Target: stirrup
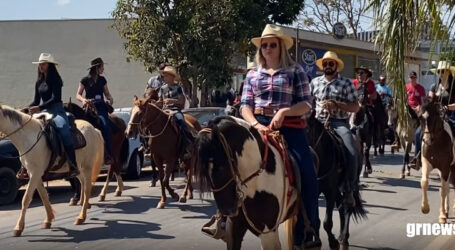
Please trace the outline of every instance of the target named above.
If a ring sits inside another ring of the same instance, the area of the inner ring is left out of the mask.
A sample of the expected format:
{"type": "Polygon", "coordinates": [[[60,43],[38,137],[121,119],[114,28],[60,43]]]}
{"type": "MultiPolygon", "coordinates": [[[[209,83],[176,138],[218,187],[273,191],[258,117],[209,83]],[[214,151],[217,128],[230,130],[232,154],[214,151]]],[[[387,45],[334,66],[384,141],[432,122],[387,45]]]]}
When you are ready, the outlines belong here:
{"type": "Polygon", "coordinates": [[[223,221],[222,216],[213,215],[210,220],[210,221],[203,225],[201,229],[202,233],[206,235],[215,239],[221,239],[226,242],[225,236],[226,238],[226,230],[222,229],[221,225],[223,221]],[[215,228],[211,228],[211,227],[216,221],[216,225],[215,228]]]}

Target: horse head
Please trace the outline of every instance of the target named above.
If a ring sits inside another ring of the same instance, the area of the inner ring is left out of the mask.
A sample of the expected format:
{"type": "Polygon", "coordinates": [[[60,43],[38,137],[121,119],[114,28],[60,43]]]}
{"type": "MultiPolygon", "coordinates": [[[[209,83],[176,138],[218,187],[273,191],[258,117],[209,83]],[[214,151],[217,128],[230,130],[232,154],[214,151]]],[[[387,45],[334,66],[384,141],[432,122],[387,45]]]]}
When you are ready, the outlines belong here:
{"type": "Polygon", "coordinates": [[[195,174],[200,185],[202,192],[212,191],[216,203],[218,208],[222,214],[230,216],[235,216],[238,212],[239,205],[245,195],[240,191],[243,187],[241,183],[241,176],[244,171],[251,175],[251,168],[256,168],[262,163],[261,152],[257,138],[260,137],[259,133],[242,120],[231,117],[218,117],[208,123],[208,127],[202,130],[196,139],[197,162],[195,174]],[[253,130],[257,135],[253,135],[253,130]]]}
{"type": "Polygon", "coordinates": [[[425,99],[424,103],[422,106],[422,117],[424,121],[425,126],[431,134],[436,133],[442,131],[444,131],[444,122],[441,116],[441,107],[440,103],[430,99],[425,99]]]}
{"type": "Polygon", "coordinates": [[[79,119],[84,120],[88,122],[98,129],[101,129],[101,121],[96,111],[96,108],[94,112],[93,109],[85,109],[76,104],[71,102],[71,99],[69,102],[64,104],[64,107],[65,111],[70,113],[74,115],[75,119],[79,119]]]}
{"type": "Polygon", "coordinates": [[[162,113],[161,109],[155,105],[155,102],[149,98],[144,98],[140,99],[136,96],[134,96],[133,101],[133,108],[131,109],[130,120],[127,127],[126,132],[125,130],[125,135],[130,138],[136,138],[138,134],[142,132],[146,132],[148,126],[152,124],[154,119],[160,112],[162,113]]]}
{"type": "Polygon", "coordinates": [[[144,98],[149,100],[153,100],[157,101],[159,98],[157,89],[153,88],[147,88],[143,96],[144,98]]]}

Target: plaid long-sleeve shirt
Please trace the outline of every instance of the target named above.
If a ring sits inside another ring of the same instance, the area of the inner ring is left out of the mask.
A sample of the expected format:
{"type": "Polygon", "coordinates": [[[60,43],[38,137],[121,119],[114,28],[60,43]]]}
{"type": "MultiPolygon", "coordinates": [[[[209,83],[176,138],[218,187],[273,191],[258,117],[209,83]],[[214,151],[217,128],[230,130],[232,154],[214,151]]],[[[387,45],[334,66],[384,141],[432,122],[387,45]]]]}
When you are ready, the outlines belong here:
{"type": "Polygon", "coordinates": [[[300,102],[305,101],[310,104],[310,94],[308,78],[300,65],[296,64],[284,69],[280,69],[271,76],[266,70],[261,67],[256,67],[250,70],[245,78],[241,100],[241,107],[248,107],[253,110],[256,108],[268,108],[279,109],[292,106],[293,105],[300,102]]]}

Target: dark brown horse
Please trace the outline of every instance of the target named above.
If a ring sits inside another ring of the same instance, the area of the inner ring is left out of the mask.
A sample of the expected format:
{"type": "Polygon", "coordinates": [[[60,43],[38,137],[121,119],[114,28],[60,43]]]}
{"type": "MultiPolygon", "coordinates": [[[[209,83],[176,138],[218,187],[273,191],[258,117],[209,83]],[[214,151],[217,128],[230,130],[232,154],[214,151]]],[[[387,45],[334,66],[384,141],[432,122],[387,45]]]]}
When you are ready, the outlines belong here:
{"type": "MultiPolygon", "coordinates": [[[[174,201],[179,200],[179,197],[169,185],[169,179],[172,172],[176,167],[176,163],[179,158],[184,164],[187,181],[182,197],[180,198],[180,202],[186,202],[186,199],[193,199],[193,190],[191,182],[192,170],[194,163],[194,157],[187,159],[182,159],[180,152],[178,152],[178,146],[180,139],[179,130],[176,125],[174,116],[171,114],[160,109],[150,98],[144,99],[139,99],[135,96],[133,100],[134,105],[132,109],[129,123],[125,133],[129,137],[135,138],[139,135],[149,138],[148,142],[153,159],[159,171],[160,180],[162,192],[162,196],[157,208],[164,208],[166,201],[166,195],[165,190],[167,189],[174,201]]],[[[185,114],[185,120],[190,130],[195,134],[202,128],[195,118],[185,114]]]]}
{"type": "MultiPolygon", "coordinates": [[[[109,183],[110,179],[115,175],[117,182],[116,196],[121,196],[124,187],[121,175],[121,166],[126,163],[128,159],[129,143],[124,134],[126,127],[125,122],[117,116],[110,114],[109,117],[113,124],[112,135],[112,154],[113,162],[109,168],[105,184],[100,194],[99,201],[104,201],[109,183]]],[[[101,130],[101,124],[95,108],[91,106],[82,108],[71,101],[64,105],[66,110],[74,115],[76,119],[80,119],[88,121],[97,129],[101,130]]],[[[71,205],[76,205],[77,201],[77,197],[74,197],[70,202],[71,205]]],[[[77,187],[78,183],[74,182],[72,184],[77,187]]]]}

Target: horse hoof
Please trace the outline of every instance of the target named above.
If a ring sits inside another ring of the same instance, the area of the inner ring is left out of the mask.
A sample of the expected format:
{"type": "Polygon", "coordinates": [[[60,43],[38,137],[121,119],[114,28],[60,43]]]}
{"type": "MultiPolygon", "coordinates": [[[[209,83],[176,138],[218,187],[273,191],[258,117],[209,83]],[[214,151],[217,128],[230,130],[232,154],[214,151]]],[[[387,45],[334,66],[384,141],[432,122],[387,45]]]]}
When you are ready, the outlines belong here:
{"type": "Polygon", "coordinates": [[[439,223],[442,224],[446,224],[447,222],[447,218],[445,218],[441,217],[440,219],[439,217],[439,223]]]}
{"type": "Polygon", "coordinates": [[[16,237],[22,236],[21,235],[23,231],[24,230],[14,230],[13,232],[13,236],[16,237]]]}
{"type": "Polygon", "coordinates": [[[78,202],[79,201],[73,198],[71,198],[69,202],[69,206],[76,206],[78,202]]]}
{"type": "Polygon", "coordinates": [[[118,197],[122,195],[122,191],[116,191],[116,192],[115,196],[118,197]]]}
{"type": "Polygon", "coordinates": [[[180,196],[179,202],[182,203],[186,203],[187,199],[183,196],[181,198],[180,196]]]}
{"type": "Polygon", "coordinates": [[[363,172],[363,177],[366,178],[368,177],[368,172],[366,171],[363,172]]]}
{"type": "Polygon", "coordinates": [[[372,174],[372,172],[373,172],[371,167],[367,168],[367,170],[368,174],[372,174]]]}
{"type": "Polygon", "coordinates": [[[348,250],[349,249],[349,245],[345,244],[340,244],[339,249],[342,250],[348,250]]]}
{"type": "Polygon", "coordinates": [[[332,250],[336,250],[340,249],[340,245],[338,241],[333,241],[335,242],[329,242],[330,249],[332,250]]]}
{"type": "Polygon", "coordinates": [[[165,202],[162,202],[160,201],[157,206],[157,209],[163,209],[165,206],[165,202]]]}
{"type": "Polygon", "coordinates": [[[74,223],[74,225],[82,225],[84,223],[85,219],[77,218],[76,219],[74,223]]]}
{"type": "Polygon", "coordinates": [[[188,196],[187,194],[187,199],[190,200],[194,199],[193,198],[193,194],[189,194],[188,196]]]}
{"type": "Polygon", "coordinates": [[[422,213],[424,214],[428,214],[430,210],[429,206],[427,204],[426,206],[422,206],[421,209],[422,213]]]}
{"type": "Polygon", "coordinates": [[[410,171],[407,171],[406,174],[406,176],[410,176],[410,171]]]}
{"type": "Polygon", "coordinates": [[[405,179],[405,174],[403,172],[400,176],[400,179],[405,179]]]}
{"type": "Polygon", "coordinates": [[[99,198],[100,203],[101,202],[105,201],[105,196],[103,195],[102,194],[99,198]]]}
{"type": "Polygon", "coordinates": [[[41,228],[44,229],[50,229],[51,227],[51,222],[45,222],[43,223],[41,228]]]}
{"type": "Polygon", "coordinates": [[[179,201],[180,198],[178,194],[176,194],[172,195],[173,202],[174,201],[179,201]]]}

